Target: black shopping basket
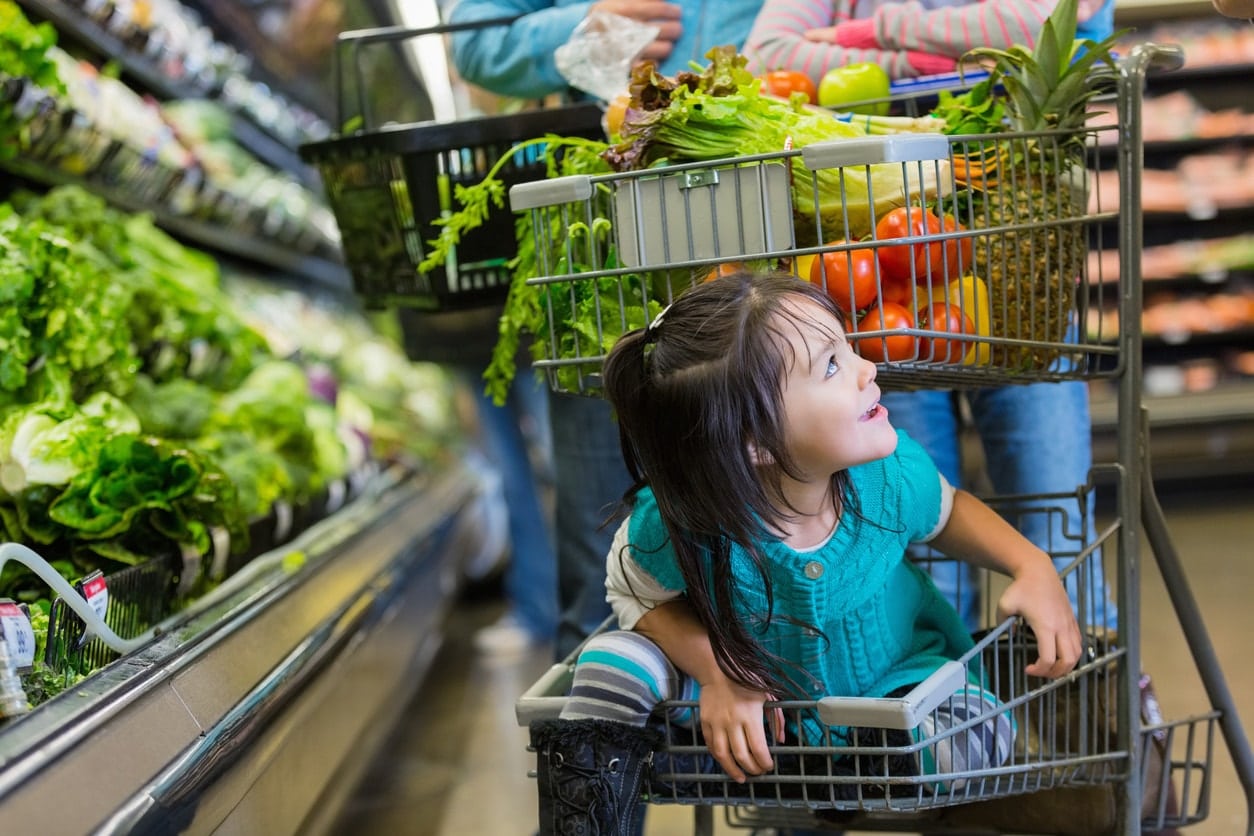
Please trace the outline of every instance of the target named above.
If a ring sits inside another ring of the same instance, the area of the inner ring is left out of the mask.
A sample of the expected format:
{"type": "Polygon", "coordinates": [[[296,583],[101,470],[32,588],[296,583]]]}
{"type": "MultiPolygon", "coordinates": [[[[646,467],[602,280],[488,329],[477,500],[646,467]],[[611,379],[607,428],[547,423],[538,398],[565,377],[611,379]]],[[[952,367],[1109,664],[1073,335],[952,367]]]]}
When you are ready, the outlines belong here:
{"type": "MultiPolygon", "coordinates": [[[[301,157],[318,168],[341,233],[342,247],[356,293],[368,308],[402,306],[421,311],[450,311],[498,305],[506,298],[511,276],[507,265],[516,253],[514,218],[508,207],[491,207],[485,223],[463,237],[452,258],[426,272],[418,271],[440,229],[434,222],[450,209],[457,185],[476,185],[504,153],[518,143],[552,134],[602,139],[601,107],[588,103],[465,120],[375,126],[363,99],[359,46],[508,24],[514,17],[459,24],[448,24],[422,29],[387,27],[341,33],[337,43],[336,64],[340,135],[300,147],[301,157]],[[360,125],[351,130],[345,127],[345,84],[352,86],[360,125]],[[345,50],[351,51],[352,78],[344,80],[345,50]]],[[[506,187],[546,177],[543,149],[532,145],[508,161],[498,174],[506,187]]]]}

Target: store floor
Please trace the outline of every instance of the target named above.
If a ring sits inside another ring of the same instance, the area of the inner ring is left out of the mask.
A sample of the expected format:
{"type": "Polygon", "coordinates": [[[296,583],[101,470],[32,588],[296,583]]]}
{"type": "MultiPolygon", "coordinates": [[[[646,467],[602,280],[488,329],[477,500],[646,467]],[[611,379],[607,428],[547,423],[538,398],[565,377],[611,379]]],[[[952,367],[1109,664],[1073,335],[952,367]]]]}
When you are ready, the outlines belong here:
{"type": "MultiPolygon", "coordinates": [[[[475,653],[471,637],[476,627],[492,622],[501,606],[493,597],[470,597],[459,606],[451,618],[445,647],[408,712],[347,807],[335,836],[527,836],[535,831],[535,784],[526,775],[535,758],[525,751],[526,733],[516,725],[513,706],[516,696],[539,677],[550,661],[547,649],[511,656],[484,656],[475,653]]],[[[1254,632],[1254,484],[1243,487],[1228,484],[1221,490],[1164,491],[1162,498],[1173,536],[1247,732],[1254,728],[1254,658],[1248,649],[1254,632]]],[[[1205,711],[1209,705],[1155,568],[1148,564],[1143,571],[1143,657],[1168,719],[1179,719],[1205,711]]],[[[1222,739],[1216,734],[1211,810],[1207,820],[1184,831],[1193,836],[1226,836],[1246,832],[1245,801],[1222,739]]],[[[651,807],[645,836],[676,836],[692,832],[692,812],[689,808],[651,807]]],[[[744,833],[720,822],[718,834],[744,833]]]]}

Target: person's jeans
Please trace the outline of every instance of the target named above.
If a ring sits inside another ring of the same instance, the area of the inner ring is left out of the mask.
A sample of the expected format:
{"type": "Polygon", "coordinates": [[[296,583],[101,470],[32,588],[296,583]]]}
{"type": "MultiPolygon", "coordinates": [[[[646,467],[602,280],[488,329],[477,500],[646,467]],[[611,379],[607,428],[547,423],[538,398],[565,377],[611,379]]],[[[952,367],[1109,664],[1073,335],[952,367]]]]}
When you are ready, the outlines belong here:
{"type": "Polygon", "coordinates": [[[622,458],[618,431],[609,403],[601,398],[555,393],[550,398],[550,422],[553,443],[556,499],[555,520],[557,546],[559,621],[555,651],[559,661],[567,656],[611,614],[605,593],[606,561],[615,528],[605,523],[632,482],[622,458]]]}
{"type": "MultiPolygon", "coordinates": [[[[972,390],[965,392],[983,448],[989,477],[996,495],[1070,493],[1087,482],[1092,460],[1090,415],[1086,384],[1080,380],[972,390]]],[[[880,402],[889,409],[889,421],[919,442],[932,457],[941,473],[956,487],[962,487],[957,406],[952,392],[939,390],[884,393],[880,402]]],[[[1055,559],[1061,570],[1084,544],[1077,539],[1085,533],[1079,501],[1068,498],[1030,504],[1062,509],[1064,513],[1019,513],[1019,529],[1028,539],[1049,553],[1068,552],[1072,555],[1055,559]]],[[[979,629],[979,588],[972,582],[974,570],[966,564],[946,561],[930,567],[937,586],[956,607],[970,629],[979,629]]],[[[1086,560],[1091,570],[1067,585],[1078,614],[1080,589],[1088,587],[1089,618],[1083,619],[1086,625],[1116,627],[1116,606],[1106,585],[1099,553],[1086,560]]],[[[1092,535],[1093,495],[1089,491],[1085,512],[1092,535]]]]}
{"type": "Polygon", "coordinates": [[[485,454],[501,474],[512,554],[504,575],[505,593],[510,610],[529,633],[545,641],[554,640],[558,619],[557,588],[557,566],[548,518],[540,499],[539,484],[546,478],[551,459],[551,446],[547,388],[527,369],[520,369],[511,386],[506,404],[498,408],[484,392],[478,370],[465,375],[475,395],[485,454]],[[534,468],[531,452],[534,448],[536,456],[534,468]]]}

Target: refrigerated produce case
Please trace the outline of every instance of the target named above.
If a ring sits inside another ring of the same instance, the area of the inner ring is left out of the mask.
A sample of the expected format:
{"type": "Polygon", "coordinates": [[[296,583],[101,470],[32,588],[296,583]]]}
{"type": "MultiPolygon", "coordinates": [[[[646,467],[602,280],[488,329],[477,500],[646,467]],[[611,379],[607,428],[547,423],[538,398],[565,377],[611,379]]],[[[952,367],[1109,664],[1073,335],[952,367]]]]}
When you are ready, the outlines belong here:
{"type": "MultiPolygon", "coordinates": [[[[479,471],[445,443],[442,455],[419,460],[408,457],[375,459],[310,506],[252,521],[253,549],[206,595],[158,621],[152,641],[107,663],[22,717],[0,721],[0,821],[5,829],[56,832],[317,832],[328,827],[340,803],[406,706],[441,645],[444,616],[456,598],[467,562],[482,561],[497,503],[479,471]]],[[[38,105],[42,156],[20,153],[5,160],[0,200],[19,187],[36,191],[68,183],[84,186],[120,210],[149,213],[166,231],[280,287],[348,300],[348,278],[334,233],[250,201],[270,197],[280,188],[229,193],[211,187],[199,165],[181,169],[127,146],[126,132],[106,123],[107,111],[89,114],[33,93],[22,101],[38,105]],[[97,166],[74,166],[74,141],[89,138],[97,166]]],[[[283,98],[282,91],[251,76],[248,56],[205,22],[192,39],[162,16],[126,5],[25,0],[18,5],[34,21],[49,21],[74,55],[112,61],[136,95],[226,108],[229,140],[268,172],[268,180],[317,199],[321,186],[316,173],[301,162],[295,146],[326,133],[319,114],[283,98]],[[275,119],[276,105],[291,107],[301,118],[275,119]]],[[[158,3],[175,11],[181,24],[198,17],[190,5],[158,3]]],[[[24,81],[5,78],[4,95],[29,90],[24,81]]],[[[32,150],[29,133],[18,145],[32,150]]],[[[373,14],[355,6],[349,15],[373,14]]]]}
{"type": "Polygon", "coordinates": [[[383,473],[363,496],[284,546],[257,558],[208,597],[163,625],[159,637],[0,731],[0,820],[8,827],[38,827],[54,833],[288,832],[298,828],[316,832],[321,817],[331,815],[407,704],[442,642],[442,621],[460,583],[463,560],[479,546],[483,495],[471,473],[454,465],[444,472],[428,474],[383,473]]]}

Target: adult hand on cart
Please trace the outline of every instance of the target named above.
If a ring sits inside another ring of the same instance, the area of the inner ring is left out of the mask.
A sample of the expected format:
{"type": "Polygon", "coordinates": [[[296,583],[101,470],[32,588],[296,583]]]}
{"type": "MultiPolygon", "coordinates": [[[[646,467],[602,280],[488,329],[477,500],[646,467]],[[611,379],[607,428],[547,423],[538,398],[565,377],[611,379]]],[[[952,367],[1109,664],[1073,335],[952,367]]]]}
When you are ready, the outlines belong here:
{"type": "Polygon", "coordinates": [[[659,27],[658,36],[637,56],[639,60],[650,59],[660,62],[671,54],[676,40],[682,35],[681,16],[681,7],[677,4],[660,0],[599,0],[589,7],[588,14],[598,12],[615,14],[659,27]]]}
{"type": "Polygon", "coordinates": [[[779,708],[765,709],[763,704],[776,698],[769,694],[743,687],[721,675],[702,683],[699,698],[701,728],[708,749],[729,777],[738,783],[744,783],[747,775],[759,775],[773,769],[773,760],[768,748],[764,710],[770,723],[776,744],[784,742],[785,728],[783,710],[779,708]]]}

